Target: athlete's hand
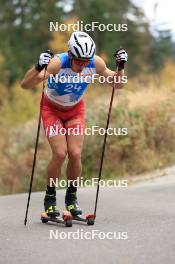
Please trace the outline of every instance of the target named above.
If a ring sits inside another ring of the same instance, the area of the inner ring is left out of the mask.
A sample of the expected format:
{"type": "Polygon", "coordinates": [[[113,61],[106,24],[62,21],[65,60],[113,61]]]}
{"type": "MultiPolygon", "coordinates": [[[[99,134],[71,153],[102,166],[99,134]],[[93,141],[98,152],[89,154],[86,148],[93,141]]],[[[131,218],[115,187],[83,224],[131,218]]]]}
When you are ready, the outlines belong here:
{"type": "Polygon", "coordinates": [[[49,50],[46,51],[40,54],[37,64],[35,65],[35,69],[40,72],[41,71],[48,65],[50,61],[53,56],[53,53],[49,50]]]}
{"type": "Polygon", "coordinates": [[[126,51],[122,48],[118,49],[115,53],[114,56],[116,60],[116,66],[117,66],[119,71],[123,69],[124,69],[124,65],[128,60],[128,55],[126,51]]]}

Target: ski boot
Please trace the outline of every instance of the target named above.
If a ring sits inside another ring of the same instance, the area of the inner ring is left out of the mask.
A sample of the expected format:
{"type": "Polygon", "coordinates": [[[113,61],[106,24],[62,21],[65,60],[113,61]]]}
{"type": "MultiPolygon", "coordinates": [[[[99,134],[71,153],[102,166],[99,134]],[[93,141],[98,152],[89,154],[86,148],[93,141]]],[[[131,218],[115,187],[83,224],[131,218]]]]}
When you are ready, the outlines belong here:
{"type": "Polygon", "coordinates": [[[82,214],[82,211],[79,206],[77,200],[76,192],[76,188],[74,187],[75,188],[73,192],[72,191],[71,187],[68,187],[67,192],[66,190],[66,195],[65,199],[66,209],[70,212],[72,216],[77,216],[82,214]]]}
{"type": "Polygon", "coordinates": [[[60,212],[57,210],[56,205],[56,193],[55,189],[54,191],[51,195],[46,189],[46,194],[44,200],[44,206],[45,212],[47,215],[48,216],[52,218],[56,218],[56,217],[60,216],[60,212]]]}

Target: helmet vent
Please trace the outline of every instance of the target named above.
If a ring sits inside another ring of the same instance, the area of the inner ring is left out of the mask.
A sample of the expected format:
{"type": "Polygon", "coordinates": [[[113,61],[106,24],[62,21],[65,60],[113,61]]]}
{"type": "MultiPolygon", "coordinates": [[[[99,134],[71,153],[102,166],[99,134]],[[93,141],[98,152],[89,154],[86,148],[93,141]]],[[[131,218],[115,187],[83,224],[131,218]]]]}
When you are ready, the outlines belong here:
{"type": "Polygon", "coordinates": [[[87,54],[88,48],[87,43],[85,43],[86,48],[86,52],[87,54]]]}
{"type": "Polygon", "coordinates": [[[92,42],[89,54],[90,55],[92,50],[93,44],[93,42],[92,42]]]}
{"type": "MultiPolygon", "coordinates": [[[[82,47],[78,41],[77,37],[76,36],[75,34],[74,37],[76,44],[80,47],[83,54],[84,56],[84,52],[82,48],[82,47]]],[[[78,50],[77,47],[76,49],[78,50]]],[[[74,46],[74,48],[75,48],[75,47],[74,46]]],[[[80,54],[79,55],[80,57],[80,54]]]]}
{"type": "Polygon", "coordinates": [[[80,57],[80,54],[78,50],[75,46],[73,46],[75,51],[77,55],[77,57],[80,57]]]}

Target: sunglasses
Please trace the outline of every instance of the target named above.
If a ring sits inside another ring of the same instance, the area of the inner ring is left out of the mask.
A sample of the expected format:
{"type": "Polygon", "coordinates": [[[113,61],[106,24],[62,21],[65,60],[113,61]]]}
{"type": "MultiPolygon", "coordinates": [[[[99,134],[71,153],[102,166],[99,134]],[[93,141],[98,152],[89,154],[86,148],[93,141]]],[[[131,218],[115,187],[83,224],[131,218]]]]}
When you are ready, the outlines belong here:
{"type": "Polygon", "coordinates": [[[89,60],[85,60],[77,59],[73,58],[75,64],[79,66],[87,66],[90,62],[90,58],[89,60]]]}

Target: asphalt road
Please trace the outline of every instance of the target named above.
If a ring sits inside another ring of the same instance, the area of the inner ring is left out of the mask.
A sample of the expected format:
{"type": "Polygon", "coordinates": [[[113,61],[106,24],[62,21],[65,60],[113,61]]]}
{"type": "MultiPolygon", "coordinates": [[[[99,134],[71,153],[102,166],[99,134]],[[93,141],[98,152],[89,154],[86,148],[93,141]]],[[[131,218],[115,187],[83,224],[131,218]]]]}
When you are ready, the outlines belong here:
{"type": "MultiPolygon", "coordinates": [[[[51,224],[42,224],[40,221],[40,214],[42,207],[44,193],[32,193],[28,222],[27,228],[23,225],[27,196],[26,194],[3,196],[0,197],[0,263],[11,264],[27,264],[70,263],[93,264],[97,263],[102,264],[171,264],[175,263],[175,182],[175,176],[170,176],[125,188],[101,188],[100,199],[97,218],[94,226],[88,226],[80,224],[76,224],[71,228],[67,228],[61,225],[51,224]],[[108,232],[113,235],[115,234],[115,239],[107,239],[108,232]],[[51,240],[51,234],[55,236],[51,240]],[[92,234],[96,234],[93,240],[92,234]],[[78,234],[82,236],[77,239],[78,234]]],[[[91,212],[93,208],[95,192],[93,188],[79,189],[79,202],[84,211],[91,212]]],[[[58,202],[63,208],[64,196],[64,191],[60,191],[56,193],[58,202]]]]}

